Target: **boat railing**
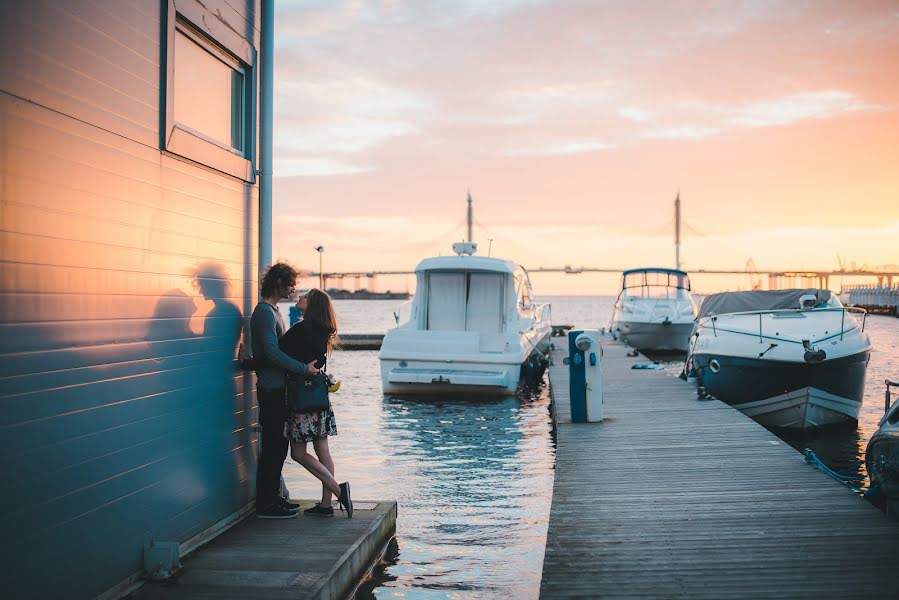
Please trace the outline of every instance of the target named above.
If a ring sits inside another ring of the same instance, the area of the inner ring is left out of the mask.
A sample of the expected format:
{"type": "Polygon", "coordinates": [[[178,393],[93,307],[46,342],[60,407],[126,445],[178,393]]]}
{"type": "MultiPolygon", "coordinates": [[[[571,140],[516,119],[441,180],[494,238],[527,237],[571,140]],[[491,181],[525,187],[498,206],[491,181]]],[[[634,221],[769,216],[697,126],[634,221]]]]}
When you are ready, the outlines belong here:
{"type": "Polygon", "coordinates": [[[763,321],[763,315],[790,315],[803,314],[807,312],[841,312],[840,340],[844,340],[846,313],[861,314],[861,331],[865,332],[867,310],[857,307],[826,307],[805,310],[793,309],[774,309],[733,312],[701,317],[697,320],[697,327],[707,327],[710,322],[715,338],[718,334],[716,324],[719,317],[728,316],[747,316],[758,315],[758,332],[759,342],[762,343],[764,338],[763,321]]]}

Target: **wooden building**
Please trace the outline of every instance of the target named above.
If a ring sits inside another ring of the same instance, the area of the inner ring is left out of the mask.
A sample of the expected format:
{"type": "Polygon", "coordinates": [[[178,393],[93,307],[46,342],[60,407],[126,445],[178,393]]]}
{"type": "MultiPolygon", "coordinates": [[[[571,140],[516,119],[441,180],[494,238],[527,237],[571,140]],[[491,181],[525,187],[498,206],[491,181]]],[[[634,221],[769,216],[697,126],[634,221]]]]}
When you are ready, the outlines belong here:
{"type": "Polygon", "coordinates": [[[258,293],[260,188],[256,162],[259,140],[261,0],[3,0],[0,10],[0,191],[0,446],[3,460],[0,523],[5,598],[83,598],[113,594],[141,575],[146,539],[181,543],[183,551],[250,509],[255,492],[255,406],[251,376],[241,373],[235,361],[237,347],[258,293]]]}

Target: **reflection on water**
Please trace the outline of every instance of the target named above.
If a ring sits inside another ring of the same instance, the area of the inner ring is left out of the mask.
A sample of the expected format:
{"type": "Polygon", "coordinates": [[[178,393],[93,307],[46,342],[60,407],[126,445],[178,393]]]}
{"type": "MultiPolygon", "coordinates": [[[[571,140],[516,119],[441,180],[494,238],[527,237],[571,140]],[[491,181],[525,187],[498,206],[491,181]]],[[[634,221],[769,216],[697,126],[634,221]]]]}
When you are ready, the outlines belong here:
{"type": "MultiPolygon", "coordinates": [[[[554,452],[552,444],[547,386],[520,397],[471,400],[460,398],[385,397],[381,392],[377,352],[337,352],[329,362],[329,367],[343,382],[340,392],[333,396],[339,434],[331,443],[339,480],[350,480],[356,500],[396,499],[399,503],[396,549],[366,585],[359,597],[444,597],[463,590],[466,597],[534,597],[538,596],[552,488],[554,452]]],[[[318,492],[317,482],[291,462],[285,466],[285,479],[294,497],[314,498],[318,492]]]]}

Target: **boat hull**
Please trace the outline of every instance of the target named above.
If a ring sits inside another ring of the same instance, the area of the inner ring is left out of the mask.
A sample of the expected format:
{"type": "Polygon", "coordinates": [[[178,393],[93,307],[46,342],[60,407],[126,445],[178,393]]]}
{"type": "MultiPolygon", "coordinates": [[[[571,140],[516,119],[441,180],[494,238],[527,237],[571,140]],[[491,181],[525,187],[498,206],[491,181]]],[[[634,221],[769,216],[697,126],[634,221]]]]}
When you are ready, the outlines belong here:
{"type": "Polygon", "coordinates": [[[617,330],[622,341],[641,351],[668,351],[687,352],[689,340],[693,327],[693,322],[679,323],[666,322],[661,323],[618,321],[617,330]]]}
{"type": "Polygon", "coordinates": [[[866,468],[873,484],[877,485],[890,502],[899,502],[899,426],[894,424],[889,428],[882,427],[872,437],[868,444],[866,451],[866,468]]]}
{"type": "Polygon", "coordinates": [[[853,355],[824,361],[814,364],[706,354],[693,354],[692,364],[700,384],[706,393],[740,410],[766,426],[779,428],[804,429],[857,421],[865,386],[865,375],[870,349],[853,355]]]}
{"type": "Polygon", "coordinates": [[[458,396],[485,395],[498,396],[515,395],[522,382],[522,374],[528,369],[542,368],[542,354],[534,354],[525,361],[510,363],[490,363],[411,360],[381,360],[381,375],[384,394],[397,395],[425,395],[458,396]]]}

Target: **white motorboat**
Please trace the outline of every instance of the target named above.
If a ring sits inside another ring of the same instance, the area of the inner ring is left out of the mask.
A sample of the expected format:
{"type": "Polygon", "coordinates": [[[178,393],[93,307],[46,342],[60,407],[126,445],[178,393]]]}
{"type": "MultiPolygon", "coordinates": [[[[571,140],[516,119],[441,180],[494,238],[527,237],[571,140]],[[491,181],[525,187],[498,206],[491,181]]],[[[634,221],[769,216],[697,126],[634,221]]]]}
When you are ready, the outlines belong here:
{"type": "Polygon", "coordinates": [[[380,353],[383,392],[391,394],[487,394],[508,395],[515,394],[523,377],[535,379],[545,367],[545,355],[551,342],[550,305],[535,303],[527,271],[511,261],[473,255],[476,249],[475,243],[465,242],[452,245],[457,255],[424,259],[416,268],[417,285],[408,320],[385,334],[380,353]]]}
{"type": "Polygon", "coordinates": [[[686,352],[696,315],[696,306],[691,297],[689,277],[684,271],[661,268],[645,268],[623,271],[621,289],[615,305],[610,329],[626,343],[641,351],[673,351],[686,352]]]}
{"type": "Polygon", "coordinates": [[[728,403],[768,427],[804,429],[857,421],[865,386],[865,374],[872,346],[864,330],[865,310],[844,307],[831,291],[818,289],[729,292],[709,296],[702,301],[684,371],[697,375],[701,392],[728,403]]]}

